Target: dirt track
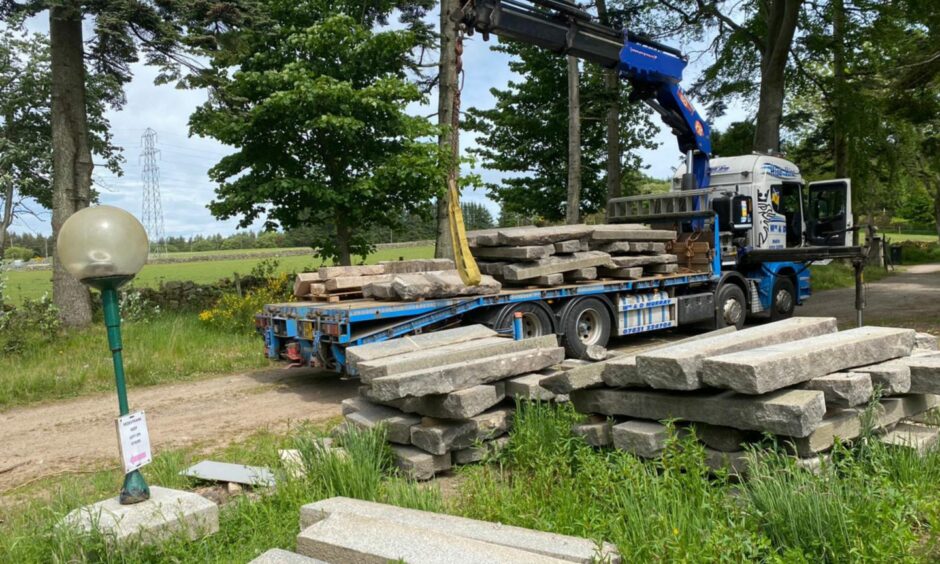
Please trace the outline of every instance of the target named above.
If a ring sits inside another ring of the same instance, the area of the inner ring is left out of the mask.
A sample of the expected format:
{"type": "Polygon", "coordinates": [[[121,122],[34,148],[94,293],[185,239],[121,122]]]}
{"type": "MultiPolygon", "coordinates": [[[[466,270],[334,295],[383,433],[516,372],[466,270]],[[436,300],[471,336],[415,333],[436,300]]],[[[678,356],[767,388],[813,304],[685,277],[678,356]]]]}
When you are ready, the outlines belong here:
{"type": "MultiPolygon", "coordinates": [[[[340,415],[340,401],[356,394],[356,381],[342,381],[334,373],[280,369],[192,382],[129,390],[132,409],[146,411],[154,449],[196,444],[210,447],[229,443],[262,428],[284,429],[290,421],[306,420],[319,421],[340,415]]],[[[116,401],[113,392],[82,398],[0,412],[0,497],[9,489],[43,476],[115,465],[117,448],[114,424],[116,401]]],[[[907,326],[940,334],[940,265],[920,265],[868,286],[868,306],[865,323],[907,326]]],[[[798,315],[837,316],[843,328],[854,325],[854,289],[844,289],[819,293],[797,310],[798,315]]],[[[610,347],[619,350],[636,350],[684,337],[683,333],[671,332],[617,339],[610,347]]]]}
{"type": "MultiPolygon", "coordinates": [[[[867,306],[864,312],[864,324],[878,324],[908,327],[930,332],[936,335],[940,334],[940,263],[902,267],[903,271],[874,283],[866,284],[867,306]]],[[[797,309],[797,316],[836,316],[842,328],[855,325],[854,287],[821,292],[810,298],[805,304],[797,309]]]]}
{"type": "MultiPolygon", "coordinates": [[[[306,370],[277,369],[229,376],[194,382],[130,389],[129,400],[132,410],[145,410],[154,450],[192,444],[210,446],[226,444],[263,428],[282,429],[292,421],[304,420],[319,421],[340,415],[340,401],[356,394],[356,382],[339,380],[336,374],[306,370]]],[[[40,477],[116,465],[117,442],[114,419],[117,411],[116,397],[113,392],[0,412],[0,497],[11,488],[40,477]]]]}

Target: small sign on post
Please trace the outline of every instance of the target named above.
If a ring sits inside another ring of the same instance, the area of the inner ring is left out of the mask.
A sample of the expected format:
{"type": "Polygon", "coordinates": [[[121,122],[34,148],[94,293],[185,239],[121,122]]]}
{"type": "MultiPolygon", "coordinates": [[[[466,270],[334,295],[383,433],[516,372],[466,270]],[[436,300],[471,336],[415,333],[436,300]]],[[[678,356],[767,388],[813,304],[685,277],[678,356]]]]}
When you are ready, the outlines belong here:
{"type": "Polygon", "coordinates": [[[122,460],[126,474],[138,469],[152,461],[152,457],[149,436],[144,412],[140,411],[121,416],[117,420],[118,437],[122,460]]]}

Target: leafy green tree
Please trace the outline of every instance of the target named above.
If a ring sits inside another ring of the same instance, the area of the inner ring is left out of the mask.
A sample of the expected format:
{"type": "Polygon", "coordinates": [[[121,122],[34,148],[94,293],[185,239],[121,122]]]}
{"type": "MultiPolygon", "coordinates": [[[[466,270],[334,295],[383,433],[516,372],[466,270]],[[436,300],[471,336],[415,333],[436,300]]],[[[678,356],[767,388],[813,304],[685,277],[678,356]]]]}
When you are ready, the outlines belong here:
{"type": "Polygon", "coordinates": [[[467,230],[476,230],[489,229],[495,227],[495,223],[491,214],[485,206],[476,202],[462,202],[461,207],[465,224],[467,230]]]}
{"type": "MultiPolygon", "coordinates": [[[[559,93],[567,92],[567,65],[564,57],[537,47],[502,40],[491,49],[515,56],[509,67],[522,79],[510,81],[506,90],[492,90],[497,102],[493,109],[471,108],[467,113],[466,128],[479,132],[478,147],[473,152],[482,158],[483,167],[511,174],[501,182],[485,185],[490,197],[500,203],[504,213],[541,217],[551,222],[565,219],[566,192],[568,169],[568,99],[559,93]]],[[[609,102],[609,91],[605,86],[602,70],[594,65],[585,65],[581,78],[580,100],[581,116],[581,180],[580,209],[582,216],[604,209],[607,199],[606,167],[607,145],[605,123],[609,102]]],[[[651,127],[647,111],[627,102],[627,89],[622,89],[621,123],[632,125],[620,129],[623,170],[639,168],[639,159],[632,151],[637,148],[651,146],[651,127]]]]}
{"type": "Polygon", "coordinates": [[[411,54],[423,40],[412,28],[378,31],[372,28],[392,9],[370,11],[372,4],[356,2],[270,0],[261,5],[270,25],[242,30],[233,41],[235,47],[217,52],[212,59],[213,96],[190,117],[191,132],[214,138],[238,149],[221,160],[210,170],[211,178],[220,183],[209,209],[220,219],[238,217],[243,228],[262,218],[267,229],[323,225],[329,230],[313,232],[310,243],[322,257],[335,257],[342,264],[351,264],[352,255],[366,256],[373,246],[365,233],[372,226],[396,227],[405,212],[430,213],[430,204],[443,186],[441,159],[437,144],[426,141],[437,131],[426,119],[407,115],[406,105],[423,101],[425,96],[407,74],[415,67],[411,54]]]}
{"type": "Polygon", "coordinates": [[[753,122],[749,121],[733,122],[723,132],[712,128],[711,137],[712,151],[714,155],[722,157],[752,154],[753,149],[753,143],[755,132],[755,126],[753,122]]]}

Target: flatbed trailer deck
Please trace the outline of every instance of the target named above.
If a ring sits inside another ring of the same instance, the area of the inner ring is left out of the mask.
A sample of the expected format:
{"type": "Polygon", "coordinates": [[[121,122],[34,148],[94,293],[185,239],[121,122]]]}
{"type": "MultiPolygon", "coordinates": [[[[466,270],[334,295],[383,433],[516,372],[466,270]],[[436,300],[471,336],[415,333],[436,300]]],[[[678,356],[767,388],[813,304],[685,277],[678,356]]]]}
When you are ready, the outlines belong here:
{"type": "MultiPolygon", "coordinates": [[[[504,332],[511,332],[512,324],[503,322],[514,309],[541,308],[556,318],[552,328],[556,333],[562,324],[566,307],[577,301],[591,298],[604,304],[615,323],[610,326],[611,334],[624,335],[674,327],[679,324],[678,298],[699,292],[709,295],[716,278],[711,272],[688,272],[675,274],[651,276],[633,280],[605,280],[576,283],[550,288],[509,288],[495,295],[460,297],[407,302],[359,299],[337,302],[290,302],[265,305],[262,315],[256,316],[256,327],[264,338],[266,355],[271,359],[285,358],[301,365],[325,366],[342,372],[345,368],[345,348],[459,324],[466,316],[487,323],[504,332]]],[[[547,327],[536,327],[535,333],[543,333],[547,327]]],[[[713,311],[713,302],[707,305],[713,311]]]]}

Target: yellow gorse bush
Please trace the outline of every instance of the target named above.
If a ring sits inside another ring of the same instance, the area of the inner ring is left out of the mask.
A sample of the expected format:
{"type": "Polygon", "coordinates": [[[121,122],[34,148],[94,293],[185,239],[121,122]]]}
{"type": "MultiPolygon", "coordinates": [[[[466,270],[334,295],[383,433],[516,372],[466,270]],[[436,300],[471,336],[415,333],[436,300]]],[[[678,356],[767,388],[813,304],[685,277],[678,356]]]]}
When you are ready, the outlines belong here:
{"type": "Polygon", "coordinates": [[[262,311],[264,304],[289,301],[293,300],[291,275],[284,273],[280,273],[269,277],[263,286],[246,292],[241,295],[234,293],[223,294],[212,308],[201,312],[199,316],[200,321],[221,330],[239,333],[250,333],[254,331],[254,316],[262,311]]]}

